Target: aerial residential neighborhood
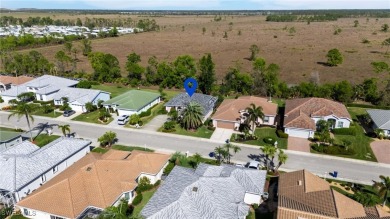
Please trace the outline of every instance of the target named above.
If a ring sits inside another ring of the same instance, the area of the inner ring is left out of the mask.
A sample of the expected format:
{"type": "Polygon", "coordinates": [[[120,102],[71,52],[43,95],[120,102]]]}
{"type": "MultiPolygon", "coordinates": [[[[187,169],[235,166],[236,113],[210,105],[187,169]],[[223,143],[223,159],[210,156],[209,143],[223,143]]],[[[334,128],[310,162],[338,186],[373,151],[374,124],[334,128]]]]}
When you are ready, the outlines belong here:
{"type": "Polygon", "coordinates": [[[386,1],[351,2],[346,0],[327,2],[321,0],[303,1],[248,1],[87,1],[1,0],[0,13],[0,219],[314,219],[390,219],[390,37],[390,8],[386,1]]]}

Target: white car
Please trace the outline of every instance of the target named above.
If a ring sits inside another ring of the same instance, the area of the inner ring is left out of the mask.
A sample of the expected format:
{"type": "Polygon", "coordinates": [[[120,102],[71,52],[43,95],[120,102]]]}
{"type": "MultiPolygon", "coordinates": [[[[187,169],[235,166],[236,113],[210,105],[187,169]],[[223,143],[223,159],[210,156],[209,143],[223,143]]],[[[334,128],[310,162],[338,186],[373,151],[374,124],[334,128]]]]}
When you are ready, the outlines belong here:
{"type": "Polygon", "coordinates": [[[123,115],[119,117],[118,117],[117,121],[118,125],[124,125],[128,122],[130,117],[127,115],[123,115]]]}
{"type": "Polygon", "coordinates": [[[258,169],[258,170],[262,167],[260,163],[260,162],[254,160],[250,160],[252,161],[248,162],[247,167],[253,169],[258,169]]]}

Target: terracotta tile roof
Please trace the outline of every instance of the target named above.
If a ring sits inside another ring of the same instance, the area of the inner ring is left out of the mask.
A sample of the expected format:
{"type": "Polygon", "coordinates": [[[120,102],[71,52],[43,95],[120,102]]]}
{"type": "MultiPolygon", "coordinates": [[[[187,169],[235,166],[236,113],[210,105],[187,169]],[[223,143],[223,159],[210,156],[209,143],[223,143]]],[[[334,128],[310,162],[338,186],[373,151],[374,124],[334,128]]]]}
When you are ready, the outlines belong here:
{"type": "Polygon", "coordinates": [[[266,98],[257,97],[251,96],[242,96],[237,99],[227,99],[223,101],[216,111],[216,112],[212,118],[212,119],[232,121],[236,121],[240,116],[239,110],[244,110],[248,107],[249,107],[251,103],[253,103],[257,106],[261,106],[263,108],[263,112],[265,115],[276,116],[278,107],[277,104],[268,102],[266,98]]]}
{"type": "Polygon", "coordinates": [[[279,196],[279,201],[278,206],[299,211],[305,212],[336,218],[349,218],[366,216],[364,209],[362,205],[332,190],[327,182],[307,171],[303,170],[282,174],[279,180],[279,188],[278,192],[279,196]]]}
{"type": "Polygon", "coordinates": [[[10,84],[17,85],[23,84],[30,81],[34,79],[33,77],[25,76],[20,76],[16,77],[12,76],[8,76],[0,75],[0,83],[6,84],[10,84]]]}
{"type": "Polygon", "coordinates": [[[48,182],[17,204],[19,206],[53,214],[63,217],[74,218],[84,211],[88,206],[92,206],[103,209],[108,206],[111,206],[123,192],[130,191],[134,189],[137,185],[136,180],[141,173],[157,174],[168,161],[170,155],[138,151],[127,152],[114,150],[110,150],[104,155],[94,153],[90,153],[57,176],[48,182]]]}
{"type": "Polygon", "coordinates": [[[341,103],[326,99],[322,98],[299,98],[297,99],[286,100],[285,116],[284,127],[294,127],[299,128],[310,129],[314,130],[315,126],[314,121],[309,118],[313,117],[318,116],[320,117],[323,116],[334,115],[340,118],[346,118],[352,120],[345,106],[341,103]]]}

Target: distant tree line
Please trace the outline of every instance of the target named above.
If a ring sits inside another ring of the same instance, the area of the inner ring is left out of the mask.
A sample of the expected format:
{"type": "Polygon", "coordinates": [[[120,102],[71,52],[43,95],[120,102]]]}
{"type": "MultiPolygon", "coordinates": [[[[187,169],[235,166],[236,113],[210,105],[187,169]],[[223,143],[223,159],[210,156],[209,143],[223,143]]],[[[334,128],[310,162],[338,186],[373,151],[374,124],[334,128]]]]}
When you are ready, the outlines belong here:
{"type": "Polygon", "coordinates": [[[266,21],[279,22],[292,22],[296,21],[315,22],[334,21],[335,21],[339,18],[345,17],[345,15],[339,14],[324,14],[304,15],[293,15],[289,14],[287,15],[270,15],[266,17],[266,21]]]}

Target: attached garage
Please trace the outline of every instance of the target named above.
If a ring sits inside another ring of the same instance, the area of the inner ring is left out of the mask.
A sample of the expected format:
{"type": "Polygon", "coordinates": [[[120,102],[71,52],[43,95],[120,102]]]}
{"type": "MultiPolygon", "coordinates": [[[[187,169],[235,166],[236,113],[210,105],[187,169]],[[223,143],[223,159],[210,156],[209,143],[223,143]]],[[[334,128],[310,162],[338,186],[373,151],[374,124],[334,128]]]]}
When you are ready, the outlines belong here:
{"type": "Polygon", "coordinates": [[[235,127],[235,122],[220,121],[216,121],[216,127],[221,128],[230,129],[234,129],[235,127]]]}
{"type": "Polygon", "coordinates": [[[307,138],[314,137],[314,131],[305,129],[286,128],[285,129],[285,133],[292,137],[307,138]]]}

